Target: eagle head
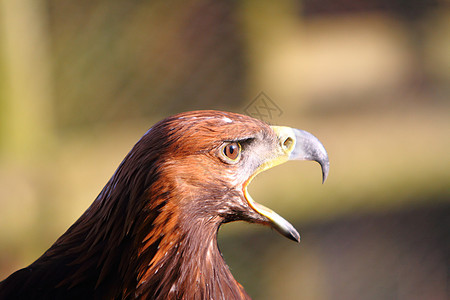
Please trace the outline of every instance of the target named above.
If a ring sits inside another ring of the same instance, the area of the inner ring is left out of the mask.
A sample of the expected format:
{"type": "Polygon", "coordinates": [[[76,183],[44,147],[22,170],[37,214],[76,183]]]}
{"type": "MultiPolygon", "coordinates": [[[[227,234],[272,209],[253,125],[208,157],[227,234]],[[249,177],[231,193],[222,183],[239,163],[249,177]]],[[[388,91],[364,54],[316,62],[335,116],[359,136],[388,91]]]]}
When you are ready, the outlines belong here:
{"type": "Polygon", "coordinates": [[[80,299],[84,298],[107,299],[244,299],[248,297],[243,288],[232,276],[221,255],[217,245],[217,233],[221,224],[241,220],[271,226],[283,235],[297,242],[301,237],[292,225],[272,210],[254,201],[247,191],[247,186],[258,173],[290,160],[315,160],[322,166],[323,181],[328,174],[329,164],[326,150],[316,137],[304,131],[287,127],[271,126],[250,117],[234,113],[214,111],[195,111],[178,114],[160,121],[147,131],[126,156],[116,171],[89,208],[42,256],[29,266],[16,272],[0,283],[0,299],[80,299]]]}
{"type": "Polygon", "coordinates": [[[327,178],[329,167],[327,152],[319,140],[308,132],[287,127],[277,126],[270,126],[263,122],[247,116],[234,113],[214,111],[193,111],[172,116],[157,124],[149,130],[140,142],[147,146],[159,145],[157,164],[161,170],[160,176],[165,179],[165,184],[170,186],[167,190],[176,191],[177,197],[174,198],[181,217],[185,216],[188,223],[201,219],[203,223],[210,222],[223,223],[239,220],[269,225],[285,236],[296,241],[300,241],[300,236],[293,226],[275,212],[253,200],[247,190],[247,186],[258,173],[290,160],[312,160],[318,162],[322,168],[323,181],[327,178]]]}

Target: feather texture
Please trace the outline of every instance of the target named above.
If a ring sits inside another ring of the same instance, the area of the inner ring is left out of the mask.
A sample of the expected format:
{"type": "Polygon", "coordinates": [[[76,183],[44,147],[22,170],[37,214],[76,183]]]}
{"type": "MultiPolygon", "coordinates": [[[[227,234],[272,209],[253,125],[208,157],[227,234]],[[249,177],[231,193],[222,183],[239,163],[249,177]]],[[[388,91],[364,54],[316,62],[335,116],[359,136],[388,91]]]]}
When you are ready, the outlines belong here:
{"type": "Polygon", "coordinates": [[[267,221],[251,209],[242,197],[242,184],[258,167],[266,148],[275,143],[276,137],[268,125],[249,117],[231,113],[211,111],[199,111],[176,115],[154,125],[138,142],[128,154],[90,207],[42,256],[29,266],[14,273],[0,283],[0,299],[132,299],[136,298],[159,299],[244,299],[249,298],[240,284],[234,279],[222,257],[217,244],[217,233],[221,224],[236,220],[243,220],[262,223],[267,221]],[[225,141],[248,141],[250,145],[243,152],[242,164],[228,165],[218,158],[218,150],[225,141]]]}

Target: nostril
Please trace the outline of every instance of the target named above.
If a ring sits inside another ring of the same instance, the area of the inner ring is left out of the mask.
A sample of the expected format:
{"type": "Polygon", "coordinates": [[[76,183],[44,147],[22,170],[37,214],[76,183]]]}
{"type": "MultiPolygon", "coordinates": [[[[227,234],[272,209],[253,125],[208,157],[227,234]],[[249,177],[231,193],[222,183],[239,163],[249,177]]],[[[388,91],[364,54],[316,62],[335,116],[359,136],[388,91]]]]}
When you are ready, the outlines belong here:
{"type": "Polygon", "coordinates": [[[287,137],[284,141],[283,144],[283,148],[285,149],[289,149],[292,145],[294,142],[294,141],[291,137],[287,137]]]}

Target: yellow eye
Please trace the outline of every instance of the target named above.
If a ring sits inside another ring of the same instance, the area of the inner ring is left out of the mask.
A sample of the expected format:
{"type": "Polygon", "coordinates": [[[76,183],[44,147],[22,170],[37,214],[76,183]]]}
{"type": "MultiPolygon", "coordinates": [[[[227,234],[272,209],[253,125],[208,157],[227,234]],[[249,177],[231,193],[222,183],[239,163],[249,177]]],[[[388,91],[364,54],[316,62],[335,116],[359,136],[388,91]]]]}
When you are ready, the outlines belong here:
{"type": "Polygon", "coordinates": [[[237,161],[238,160],[240,156],[241,148],[240,144],[236,142],[233,142],[226,144],[223,149],[223,154],[229,159],[233,161],[237,161]]]}

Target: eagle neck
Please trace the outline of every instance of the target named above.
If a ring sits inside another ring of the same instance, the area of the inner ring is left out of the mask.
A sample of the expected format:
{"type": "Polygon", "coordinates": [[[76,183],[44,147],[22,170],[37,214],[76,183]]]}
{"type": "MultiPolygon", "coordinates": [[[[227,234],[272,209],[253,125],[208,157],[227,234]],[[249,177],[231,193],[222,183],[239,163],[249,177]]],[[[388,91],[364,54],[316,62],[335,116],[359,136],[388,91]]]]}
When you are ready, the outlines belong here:
{"type": "Polygon", "coordinates": [[[158,249],[148,264],[141,276],[136,291],[136,296],[142,296],[159,299],[249,299],[243,288],[233,277],[219,250],[217,242],[217,234],[222,221],[219,217],[213,218],[190,218],[181,215],[172,230],[164,233],[158,241],[158,249]]]}

